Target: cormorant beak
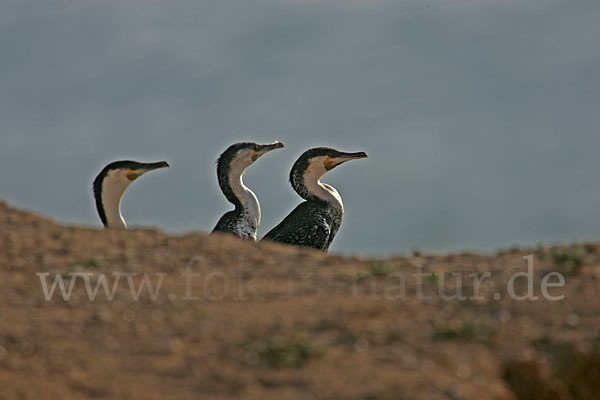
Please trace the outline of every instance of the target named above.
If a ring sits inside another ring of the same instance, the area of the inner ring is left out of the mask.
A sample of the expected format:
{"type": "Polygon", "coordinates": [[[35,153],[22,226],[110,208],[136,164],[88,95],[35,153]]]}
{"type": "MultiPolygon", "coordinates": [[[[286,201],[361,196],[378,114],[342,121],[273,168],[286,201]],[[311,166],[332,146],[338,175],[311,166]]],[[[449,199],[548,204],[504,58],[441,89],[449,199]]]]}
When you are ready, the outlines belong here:
{"type": "Polygon", "coordinates": [[[168,168],[171,166],[165,161],[160,161],[160,162],[144,164],[145,165],[141,169],[149,171],[162,168],[168,168]]]}
{"type": "Polygon", "coordinates": [[[367,154],[364,152],[356,152],[354,153],[343,153],[337,157],[328,157],[324,162],[325,169],[328,171],[343,163],[348,161],[357,159],[368,158],[367,154]]]}
{"type": "Polygon", "coordinates": [[[254,151],[251,157],[252,161],[255,161],[259,158],[264,154],[268,152],[276,149],[283,148],[285,147],[283,143],[277,141],[271,144],[259,145],[258,150],[254,151]]]}
{"type": "Polygon", "coordinates": [[[136,179],[147,172],[162,168],[167,168],[171,166],[165,161],[161,161],[159,162],[142,164],[140,168],[133,170],[128,171],[126,175],[128,179],[132,181],[136,179]]]}

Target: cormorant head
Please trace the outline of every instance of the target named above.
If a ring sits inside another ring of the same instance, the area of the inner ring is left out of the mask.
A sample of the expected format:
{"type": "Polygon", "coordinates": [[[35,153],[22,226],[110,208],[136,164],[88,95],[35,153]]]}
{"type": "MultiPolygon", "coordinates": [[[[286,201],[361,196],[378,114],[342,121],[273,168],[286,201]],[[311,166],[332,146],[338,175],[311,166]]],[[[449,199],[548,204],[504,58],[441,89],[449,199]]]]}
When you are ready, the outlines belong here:
{"type": "Polygon", "coordinates": [[[109,164],[102,169],[93,182],[93,190],[97,208],[100,217],[104,225],[107,226],[114,221],[108,221],[110,214],[107,218],[107,213],[117,212],[121,196],[130,184],[136,179],[147,172],[162,168],[169,167],[168,163],[163,161],[152,163],[142,163],[134,161],[125,160],[123,161],[116,161],[109,164]],[[106,207],[117,207],[117,210],[107,210],[106,207]]]}
{"type": "Polygon", "coordinates": [[[219,184],[223,192],[229,201],[236,204],[237,199],[231,190],[230,179],[239,179],[247,168],[263,155],[269,151],[285,147],[282,143],[276,141],[271,144],[262,144],[247,142],[236,143],[227,148],[220,156],[217,161],[217,173],[219,184]]]}
{"type": "Polygon", "coordinates": [[[367,154],[363,152],[358,152],[348,153],[325,147],[311,148],[303,153],[294,164],[290,173],[290,181],[295,191],[303,198],[308,199],[312,197],[307,188],[307,184],[316,183],[327,172],[339,165],[348,161],[356,159],[367,158],[367,154]]]}

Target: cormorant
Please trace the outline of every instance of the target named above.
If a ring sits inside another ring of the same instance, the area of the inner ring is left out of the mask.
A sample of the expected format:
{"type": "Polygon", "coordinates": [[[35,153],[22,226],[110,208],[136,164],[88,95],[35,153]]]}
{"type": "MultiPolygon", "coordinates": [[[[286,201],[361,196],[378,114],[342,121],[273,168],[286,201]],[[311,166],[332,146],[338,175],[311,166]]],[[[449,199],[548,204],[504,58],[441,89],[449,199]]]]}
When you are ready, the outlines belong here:
{"type": "Polygon", "coordinates": [[[290,174],[290,182],[294,190],[307,201],[300,204],[278,225],[269,232],[263,238],[271,241],[313,248],[326,252],[331,244],[342,222],[344,210],[342,200],[336,189],[329,185],[320,182],[320,178],[327,172],[346,161],[368,157],[365,152],[347,153],[329,148],[321,147],[310,149],[303,153],[292,167],[290,174]]]}
{"type": "Polygon", "coordinates": [[[260,157],[264,154],[272,150],[285,147],[279,142],[264,145],[248,142],[232,144],[219,158],[217,162],[217,176],[219,185],[227,200],[234,205],[235,209],[224,214],[219,220],[212,232],[222,232],[234,234],[240,238],[256,240],[257,231],[260,223],[261,212],[259,202],[254,193],[243,184],[242,177],[246,169],[260,157]]]}
{"type": "Polygon", "coordinates": [[[120,209],[120,202],[123,194],[130,184],[140,176],[150,171],[161,168],[169,167],[168,163],[163,161],[152,163],[142,163],[134,161],[125,160],[113,162],[104,167],[95,179],[93,183],[93,189],[97,210],[100,218],[105,228],[117,228],[128,229],[120,209]]]}

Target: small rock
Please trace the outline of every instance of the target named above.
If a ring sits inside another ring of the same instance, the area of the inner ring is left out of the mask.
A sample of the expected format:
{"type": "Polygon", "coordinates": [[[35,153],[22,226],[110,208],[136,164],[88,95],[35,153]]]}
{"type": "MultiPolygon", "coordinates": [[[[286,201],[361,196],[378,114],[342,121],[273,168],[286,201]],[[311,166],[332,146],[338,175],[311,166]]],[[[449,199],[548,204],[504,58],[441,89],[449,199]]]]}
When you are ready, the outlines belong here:
{"type": "Polygon", "coordinates": [[[498,316],[499,320],[503,323],[509,322],[512,317],[512,315],[509,310],[503,309],[499,312],[498,316]]]}
{"type": "Polygon", "coordinates": [[[402,355],[402,367],[405,369],[410,370],[414,370],[416,367],[418,363],[418,359],[414,354],[410,353],[402,355]]]}
{"type": "Polygon", "coordinates": [[[130,309],[125,309],[123,312],[123,319],[128,322],[132,322],[134,321],[136,316],[134,311],[130,309]]]}
{"type": "Polygon", "coordinates": [[[579,316],[577,315],[578,314],[572,313],[568,315],[566,319],[566,323],[571,327],[576,327],[579,323],[579,316]]]}
{"type": "Polygon", "coordinates": [[[471,376],[472,372],[472,371],[469,365],[465,364],[460,364],[456,372],[457,376],[462,379],[467,379],[471,376]]]}
{"type": "Polygon", "coordinates": [[[356,341],[354,347],[357,352],[365,352],[369,350],[369,342],[365,339],[360,339],[356,341]]]}

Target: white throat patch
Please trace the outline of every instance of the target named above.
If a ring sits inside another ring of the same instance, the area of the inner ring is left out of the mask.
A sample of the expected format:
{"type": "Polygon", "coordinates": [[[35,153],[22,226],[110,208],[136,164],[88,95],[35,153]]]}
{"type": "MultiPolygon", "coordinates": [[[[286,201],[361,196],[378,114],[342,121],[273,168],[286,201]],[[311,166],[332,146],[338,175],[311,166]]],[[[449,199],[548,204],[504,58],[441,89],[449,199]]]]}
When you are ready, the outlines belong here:
{"type": "Polygon", "coordinates": [[[249,150],[244,150],[239,152],[230,163],[229,180],[230,187],[236,197],[240,201],[244,211],[241,220],[236,228],[238,235],[243,237],[248,236],[252,237],[256,240],[256,233],[260,223],[261,213],[260,206],[257,197],[249,188],[244,185],[242,177],[245,171],[253,162],[251,158],[253,151],[249,150]]]}
{"type": "Polygon", "coordinates": [[[128,169],[120,169],[116,170],[112,170],[108,172],[102,183],[102,203],[106,217],[108,227],[113,228],[119,228],[126,229],[127,226],[120,210],[120,204],[122,196],[125,191],[132,182],[126,175],[128,169]]]}
{"type": "Polygon", "coordinates": [[[335,188],[329,185],[320,182],[320,178],[327,172],[328,172],[324,165],[324,161],[328,158],[324,156],[320,156],[311,159],[308,167],[305,171],[303,177],[305,186],[310,193],[322,200],[326,201],[339,209],[343,210],[343,205],[341,197],[335,188]]]}

